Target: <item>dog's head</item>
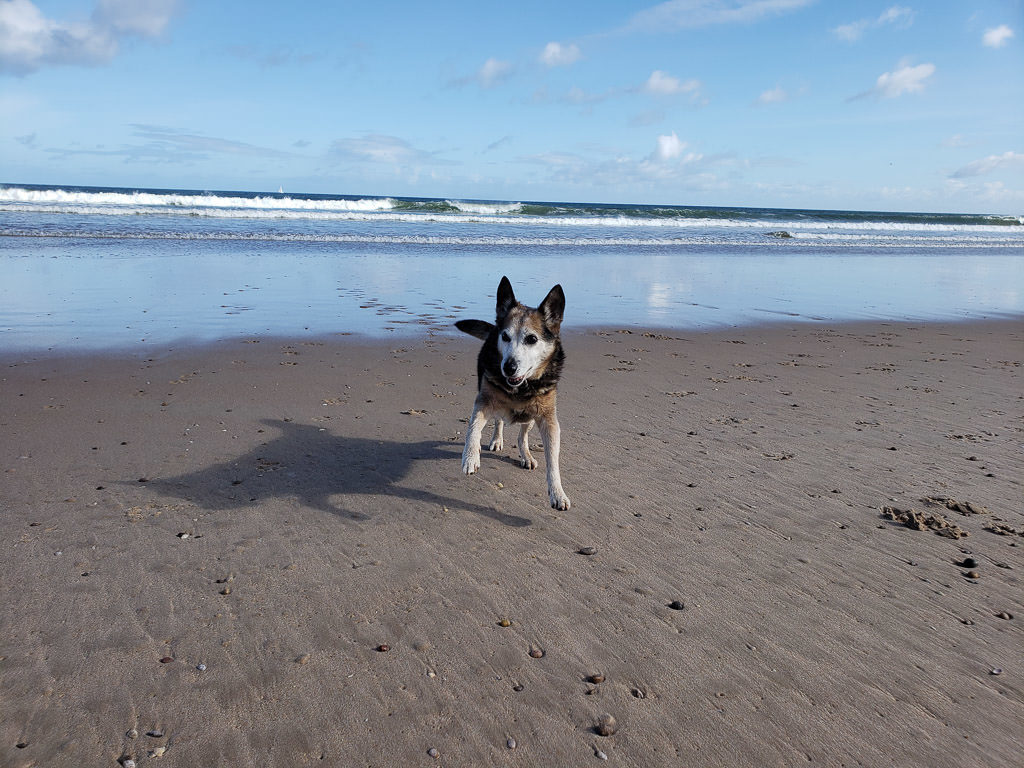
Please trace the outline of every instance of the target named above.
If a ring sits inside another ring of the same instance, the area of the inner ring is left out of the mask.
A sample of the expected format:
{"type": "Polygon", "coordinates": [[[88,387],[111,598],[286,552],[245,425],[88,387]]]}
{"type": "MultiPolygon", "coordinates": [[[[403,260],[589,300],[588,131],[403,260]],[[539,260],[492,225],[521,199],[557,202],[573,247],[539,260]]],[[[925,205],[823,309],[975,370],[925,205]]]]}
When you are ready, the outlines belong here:
{"type": "Polygon", "coordinates": [[[515,389],[526,380],[539,377],[544,371],[559,345],[559,334],[565,306],[565,298],[561,285],[554,285],[538,308],[530,308],[517,301],[508,277],[503,277],[498,287],[496,307],[497,345],[501,358],[501,371],[509,386],[515,389]]]}

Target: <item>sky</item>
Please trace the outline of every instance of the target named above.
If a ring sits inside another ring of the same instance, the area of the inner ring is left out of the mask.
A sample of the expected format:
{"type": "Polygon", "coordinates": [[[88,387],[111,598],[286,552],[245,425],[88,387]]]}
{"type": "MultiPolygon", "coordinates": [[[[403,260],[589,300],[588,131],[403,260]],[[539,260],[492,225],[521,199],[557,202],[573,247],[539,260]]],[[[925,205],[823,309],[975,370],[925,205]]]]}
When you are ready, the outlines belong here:
{"type": "Polygon", "coordinates": [[[1024,214],[1024,5],[1018,0],[945,1],[735,0],[480,2],[283,3],[258,0],[0,0],[0,183],[19,183],[485,199],[1024,214]]]}

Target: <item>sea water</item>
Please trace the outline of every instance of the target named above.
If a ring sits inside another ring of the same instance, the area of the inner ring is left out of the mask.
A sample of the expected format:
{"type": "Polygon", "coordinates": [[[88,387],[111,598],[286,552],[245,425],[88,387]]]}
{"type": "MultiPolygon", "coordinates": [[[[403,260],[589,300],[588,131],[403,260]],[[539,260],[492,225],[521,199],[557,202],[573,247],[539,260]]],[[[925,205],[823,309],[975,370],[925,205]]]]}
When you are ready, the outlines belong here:
{"type": "Polygon", "coordinates": [[[1024,218],[1003,216],[469,200],[8,185],[0,186],[0,351],[51,348],[62,350],[110,348],[258,335],[309,336],[356,333],[378,336],[450,332],[455,317],[491,318],[495,289],[502,274],[510,277],[520,299],[535,306],[554,283],[561,283],[567,295],[566,326],[709,328],[776,321],[839,322],[849,320],[956,320],[1024,316],[1024,218]]]}

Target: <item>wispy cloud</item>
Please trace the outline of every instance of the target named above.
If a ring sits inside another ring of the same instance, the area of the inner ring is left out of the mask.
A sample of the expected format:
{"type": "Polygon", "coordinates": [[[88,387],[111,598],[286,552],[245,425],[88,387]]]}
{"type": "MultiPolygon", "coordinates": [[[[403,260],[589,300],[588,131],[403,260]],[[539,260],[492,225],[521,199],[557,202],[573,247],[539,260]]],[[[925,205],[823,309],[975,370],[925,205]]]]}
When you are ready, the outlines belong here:
{"type": "Polygon", "coordinates": [[[661,70],[654,70],[642,88],[643,92],[660,96],[671,96],[687,94],[695,96],[699,96],[701,85],[700,80],[692,79],[683,81],[661,70]]]}
{"type": "Polygon", "coordinates": [[[892,6],[885,11],[876,18],[865,18],[834,28],[833,33],[842,40],[849,42],[854,42],[860,39],[865,32],[871,29],[892,25],[903,28],[912,25],[915,13],[912,9],[902,6],[892,6]]]}
{"type": "Polygon", "coordinates": [[[875,96],[883,98],[895,98],[910,93],[917,93],[923,91],[928,80],[936,72],[936,67],[930,63],[914,65],[905,60],[893,71],[884,73],[878,77],[874,88],[851,97],[848,101],[852,101],[871,96],[875,96]]]}
{"type": "Polygon", "coordinates": [[[122,157],[127,162],[153,162],[186,164],[208,160],[213,155],[229,155],[279,159],[299,157],[296,154],[239,141],[186,132],[174,128],[144,124],[133,124],[134,135],[145,142],[140,144],[125,144],[111,148],[100,146],[92,148],[71,147],[65,148],[48,148],[44,150],[55,157],[81,156],[86,155],[113,157],[122,157]]]}
{"type": "Polygon", "coordinates": [[[548,169],[552,180],[561,183],[585,185],[619,186],[670,183],[685,188],[709,188],[719,185],[719,180],[712,172],[713,166],[729,159],[724,156],[710,158],[689,149],[687,144],[674,132],[657,136],[653,150],[648,155],[640,157],[618,154],[608,157],[586,157],[575,153],[561,152],[548,152],[520,158],[522,162],[538,164],[548,169]]]}
{"type": "Polygon", "coordinates": [[[979,176],[1006,168],[1019,168],[1024,169],[1024,153],[1008,151],[1000,155],[991,155],[985,158],[971,162],[952,173],[950,178],[960,179],[979,176]]]}
{"type": "Polygon", "coordinates": [[[993,48],[999,48],[1005,45],[1010,39],[1014,37],[1014,31],[1008,26],[1004,24],[997,27],[988,29],[983,33],[982,41],[985,46],[993,48]]]}
{"type": "Polygon", "coordinates": [[[47,66],[66,65],[94,66],[110,62],[119,51],[121,40],[127,37],[155,38],[162,33],[179,7],[179,0],[99,0],[88,22],[66,22],[47,18],[31,0],[1,0],[0,5],[0,71],[24,76],[47,66]]]}
{"type": "Polygon", "coordinates": [[[571,65],[580,59],[582,55],[579,47],[575,44],[564,45],[558,42],[549,42],[545,47],[541,53],[539,59],[541,63],[548,67],[565,66],[571,65]]]}
{"type": "Polygon", "coordinates": [[[449,165],[454,163],[438,157],[438,153],[416,148],[406,140],[392,135],[369,133],[360,137],[348,138],[336,140],[331,146],[330,154],[333,159],[393,166],[403,166],[433,164],[449,165]]]}
{"type": "Polygon", "coordinates": [[[450,85],[461,87],[476,83],[480,88],[489,89],[495,87],[506,80],[513,74],[515,67],[511,62],[491,57],[486,60],[477,71],[469,75],[456,78],[450,81],[450,85]]]}
{"type": "Polygon", "coordinates": [[[757,100],[759,104],[766,105],[781,103],[787,101],[790,97],[787,91],[780,86],[776,86],[775,88],[767,90],[761,93],[757,100]]]}
{"type": "Polygon", "coordinates": [[[722,24],[754,23],[762,19],[787,13],[809,5],[815,0],[670,0],[639,12],[630,19],[623,31],[668,32],[722,24]]]}

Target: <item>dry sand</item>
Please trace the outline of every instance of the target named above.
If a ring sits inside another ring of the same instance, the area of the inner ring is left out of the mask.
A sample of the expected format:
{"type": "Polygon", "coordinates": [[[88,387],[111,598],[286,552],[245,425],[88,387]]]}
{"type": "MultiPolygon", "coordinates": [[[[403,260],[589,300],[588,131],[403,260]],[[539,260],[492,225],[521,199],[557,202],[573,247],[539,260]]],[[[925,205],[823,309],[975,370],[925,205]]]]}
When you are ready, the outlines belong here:
{"type": "Polygon", "coordinates": [[[548,508],[543,472],[519,469],[511,444],[468,479],[460,471],[461,440],[475,391],[476,340],[456,335],[377,343],[342,337],[311,343],[253,339],[140,356],[5,359],[0,378],[0,547],[0,766],[110,766],[131,757],[141,766],[564,766],[612,764],[631,766],[1012,766],[1024,755],[1024,569],[1022,328],[1015,322],[958,325],[810,325],[715,332],[571,331],[560,404],[564,485],[573,505],[565,514],[548,508]],[[615,716],[619,730],[605,737],[594,730],[603,712],[615,716]],[[908,509],[939,529],[907,527],[908,509]]]}

